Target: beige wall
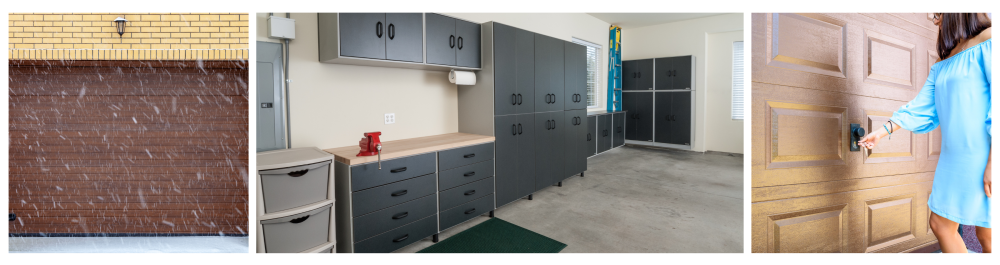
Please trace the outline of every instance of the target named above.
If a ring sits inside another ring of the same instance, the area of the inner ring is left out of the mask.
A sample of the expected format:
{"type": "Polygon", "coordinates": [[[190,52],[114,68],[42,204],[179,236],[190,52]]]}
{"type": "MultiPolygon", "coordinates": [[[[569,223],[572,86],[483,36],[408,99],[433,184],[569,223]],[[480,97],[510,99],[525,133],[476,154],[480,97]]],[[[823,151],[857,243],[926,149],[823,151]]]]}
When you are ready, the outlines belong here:
{"type": "MultiPolygon", "coordinates": [[[[315,14],[291,14],[296,21],[296,39],[290,42],[290,77],[293,81],[290,86],[290,120],[292,147],[315,146],[321,148],[331,148],[358,144],[363,132],[372,131],[383,131],[382,140],[387,141],[447,133],[457,132],[457,86],[447,82],[447,72],[318,63],[317,18],[315,14]],[[396,124],[383,125],[384,113],[396,113],[396,124]]],[[[565,40],[576,37],[597,43],[606,43],[609,24],[585,14],[468,14],[448,14],[449,15],[475,22],[496,21],[565,40]]],[[[257,41],[279,42],[266,37],[267,13],[257,13],[257,41]]],[[[605,92],[607,73],[603,73],[599,92],[605,92]]],[[[604,55],[601,61],[606,60],[606,50],[602,49],[604,55]]],[[[274,15],[284,17],[283,12],[274,15]]]]}
{"type": "MultiPolygon", "coordinates": [[[[731,115],[732,93],[732,50],[733,42],[743,41],[744,32],[742,30],[729,32],[709,34],[707,44],[707,73],[706,100],[707,112],[705,116],[706,120],[706,150],[743,154],[743,136],[744,120],[733,120],[731,115]]],[[[749,73],[745,68],[743,73],[749,73]]]]}
{"type": "MultiPolygon", "coordinates": [[[[729,105],[720,106],[708,105],[706,100],[709,89],[706,89],[707,85],[707,40],[708,34],[743,30],[743,13],[735,13],[675,22],[636,28],[622,28],[622,56],[623,60],[641,59],[674,56],[694,55],[696,59],[696,79],[694,96],[695,102],[693,106],[695,113],[694,133],[693,137],[692,150],[697,151],[708,151],[706,142],[713,139],[707,139],[706,130],[706,116],[709,108],[725,108],[728,112],[729,105]]],[[[742,133],[742,127],[738,131],[742,133]]]]}

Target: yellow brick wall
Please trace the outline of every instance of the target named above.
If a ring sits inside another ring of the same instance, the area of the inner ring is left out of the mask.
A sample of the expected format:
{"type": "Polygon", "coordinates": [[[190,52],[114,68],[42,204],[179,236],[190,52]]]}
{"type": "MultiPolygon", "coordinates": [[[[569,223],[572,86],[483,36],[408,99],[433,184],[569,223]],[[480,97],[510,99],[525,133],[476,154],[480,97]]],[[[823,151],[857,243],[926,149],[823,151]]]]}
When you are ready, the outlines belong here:
{"type": "Polygon", "coordinates": [[[65,59],[88,60],[192,60],[196,59],[217,60],[248,59],[249,14],[243,13],[10,13],[9,18],[9,59],[65,59]],[[113,22],[118,17],[124,16],[127,21],[124,35],[119,36],[113,22]]]}

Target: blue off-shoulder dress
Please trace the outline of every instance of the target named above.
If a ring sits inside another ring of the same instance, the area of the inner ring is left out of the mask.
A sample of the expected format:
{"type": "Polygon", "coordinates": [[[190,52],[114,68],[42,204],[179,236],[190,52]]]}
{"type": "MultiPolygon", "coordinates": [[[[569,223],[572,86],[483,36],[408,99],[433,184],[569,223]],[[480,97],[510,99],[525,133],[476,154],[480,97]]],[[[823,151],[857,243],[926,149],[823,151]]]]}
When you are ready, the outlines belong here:
{"type": "Polygon", "coordinates": [[[942,139],[940,155],[934,177],[932,189],[928,203],[930,210],[940,216],[961,224],[991,228],[990,201],[984,191],[983,179],[991,144],[991,38],[933,65],[926,82],[918,96],[894,113],[891,120],[907,130],[920,134],[929,132],[940,126],[942,139]]]}

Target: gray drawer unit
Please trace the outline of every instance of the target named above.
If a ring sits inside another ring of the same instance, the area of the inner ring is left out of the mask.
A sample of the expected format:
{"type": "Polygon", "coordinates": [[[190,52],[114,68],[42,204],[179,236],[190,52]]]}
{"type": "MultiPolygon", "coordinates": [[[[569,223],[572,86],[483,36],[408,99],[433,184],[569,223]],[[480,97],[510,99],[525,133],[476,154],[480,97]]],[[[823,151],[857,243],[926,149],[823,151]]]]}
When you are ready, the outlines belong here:
{"type": "Polygon", "coordinates": [[[330,213],[332,205],[327,205],[311,211],[291,216],[261,221],[266,247],[267,253],[298,253],[321,245],[330,241],[329,235],[330,223],[330,213]]]}
{"type": "Polygon", "coordinates": [[[488,213],[495,209],[494,202],[494,193],[467,203],[445,211],[441,212],[440,217],[441,229],[442,231],[449,228],[471,219],[477,216],[488,213]]]}
{"type": "Polygon", "coordinates": [[[494,153],[494,148],[493,143],[488,143],[486,144],[482,144],[458,148],[439,152],[439,169],[442,171],[479,162],[493,159],[494,153]]]}
{"type": "Polygon", "coordinates": [[[437,233],[437,214],[420,220],[368,239],[354,244],[354,253],[386,253],[391,252],[437,233]]]}
{"type": "Polygon", "coordinates": [[[354,223],[359,225],[355,225],[353,230],[355,242],[362,241],[382,233],[435,214],[437,210],[436,204],[437,200],[436,196],[429,195],[418,199],[362,216],[354,218],[354,223]]]}
{"type": "Polygon", "coordinates": [[[490,177],[494,175],[494,164],[492,159],[474,164],[464,166],[444,171],[441,172],[439,178],[439,190],[445,190],[490,177]]]}
{"type": "Polygon", "coordinates": [[[430,174],[421,177],[394,183],[354,193],[352,194],[353,210],[353,216],[357,217],[396,205],[405,202],[428,195],[436,193],[436,174],[430,174]]]}
{"type": "Polygon", "coordinates": [[[351,185],[352,191],[358,191],[377,186],[428,174],[435,172],[435,153],[428,153],[418,155],[381,161],[382,169],[379,169],[378,163],[368,163],[351,167],[351,185]]]}
{"type": "Polygon", "coordinates": [[[440,210],[447,210],[465,203],[485,196],[494,192],[494,179],[491,177],[486,179],[475,182],[440,192],[440,210]]]}
{"type": "Polygon", "coordinates": [[[277,212],[326,200],[328,199],[328,193],[330,170],[330,161],[316,163],[279,169],[259,171],[261,178],[261,184],[265,213],[277,212]]]}

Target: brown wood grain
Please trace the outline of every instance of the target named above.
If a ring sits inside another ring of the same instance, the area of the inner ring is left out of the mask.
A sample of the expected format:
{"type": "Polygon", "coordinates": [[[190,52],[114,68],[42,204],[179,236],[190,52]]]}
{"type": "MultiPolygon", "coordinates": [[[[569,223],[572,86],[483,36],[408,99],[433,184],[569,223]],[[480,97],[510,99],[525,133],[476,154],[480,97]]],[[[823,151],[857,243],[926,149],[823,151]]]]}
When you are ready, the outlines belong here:
{"type": "Polygon", "coordinates": [[[18,214],[18,220],[9,224],[10,233],[155,233],[242,234],[248,232],[248,120],[249,116],[247,63],[242,61],[46,61],[9,60],[9,180],[10,212],[18,214]]]}

